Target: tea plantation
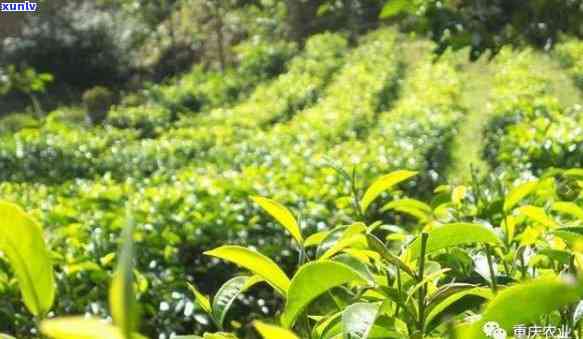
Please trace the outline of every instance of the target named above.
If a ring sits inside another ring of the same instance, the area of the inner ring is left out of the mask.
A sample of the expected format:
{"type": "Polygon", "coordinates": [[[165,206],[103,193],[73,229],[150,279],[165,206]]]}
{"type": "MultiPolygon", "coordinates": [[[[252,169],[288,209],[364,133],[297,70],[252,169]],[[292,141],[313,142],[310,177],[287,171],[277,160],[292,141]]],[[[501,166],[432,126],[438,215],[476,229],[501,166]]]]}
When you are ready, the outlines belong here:
{"type": "Polygon", "coordinates": [[[111,108],[100,124],[89,124],[80,108],[61,107],[35,126],[12,128],[10,117],[0,120],[0,323],[0,338],[224,338],[522,338],[517,331],[535,326],[582,339],[583,296],[583,106],[578,105],[583,78],[583,42],[566,40],[552,52],[504,49],[493,60],[467,61],[467,52],[447,52],[436,59],[433,43],[388,29],[379,29],[352,41],[341,33],[314,34],[301,49],[294,44],[247,47],[238,68],[219,73],[196,67],[174,83],[156,84],[111,108]]]}

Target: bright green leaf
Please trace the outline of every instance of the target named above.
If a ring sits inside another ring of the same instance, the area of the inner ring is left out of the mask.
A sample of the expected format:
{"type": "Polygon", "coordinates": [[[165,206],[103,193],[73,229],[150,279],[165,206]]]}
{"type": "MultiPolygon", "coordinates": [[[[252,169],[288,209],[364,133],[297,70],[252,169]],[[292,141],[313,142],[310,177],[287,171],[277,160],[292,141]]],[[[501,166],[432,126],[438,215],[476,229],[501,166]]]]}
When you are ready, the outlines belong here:
{"type": "Polygon", "coordinates": [[[399,14],[403,12],[414,10],[414,6],[411,0],[388,0],[388,1],[383,8],[380,15],[381,19],[389,18],[399,14]]]}
{"type": "Polygon", "coordinates": [[[231,306],[238,296],[246,290],[263,279],[256,276],[251,277],[249,276],[240,276],[231,279],[224,284],[222,286],[213,298],[212,313],[213,317],[220,328],[222,329],[225,317],[231,306]]]}
{"type": "Polygon", "coordinates": [[[362,210],[366,211],[369,206],[382,192],[387,190],[391,188],[395,185],[412,177],[418,173],[411,171],[403,170],[399,170],[386,175],[381,177],[374,181],[372,185],[368,188],[363,197],[360,203],[362,210]]]}
{"type": "Polygon", "coordinates": [[[343,313],[342,319],[343,327],[343,339],[367,339],[379,314],[380,307],[380,303],[358,303],[348,306],[343,313]]]}
{"type": "Polygon", "coordinates": [[[583,221],[583,209],[581,208],[576,204],[572,202],[565,202],[561,201],[559,202],[555,202],[552,206],[552,210],[558,212],[571,215],[575,217],[581,221],[583,221]]]}
{"type": "MultiPolygon", "coordinates": [[[[453,223],[434,227],[428,232],[429,236],[427,242],[426,253],[429,254],[439,250],[451,247],[465,245],[473,243],[489,243],[496,244],[501,243],[493,229],[480,224],[463,223],[453,223]]],[[[406,252],[408,258],[412,260],[419,257],[421,249],[421,240],[419,236],[410,245],[406,252]]]]}
{"type": "Polygon", "coordinates": [[[562,307],[578,301],[583,297],[583,285],[579,282],[569,282],[557,277],[545,277],[514,285],[503,290],[493,299],[488,303],[482,315],[481,319],[472,325],[470,331],[470,338],[486,338],[481,329],[485,323],[491,321],[495,322],[508,333],[512,333],[513,326],[520,324],[526,324],[538,321],[539,317],[547,314],[562,307]]]}
{"type": "Polygon", "coordinates": [[[126,339],[123,335],[120,329],[109,324],[103,320],[95,319],[89,319],[81,317],[73,317],[71,318],[63,318],[43,321],[40,327],[42,333],[49,337],[56,339],[126,339]]]}
{"type": "Polygon", "coordinates": [[[329,253],[336,251],[333,249],[338,248],[342,249],[342,244],[339,244],[340,241],[350,238],[355,235],[362,234],[366,233],[367,229],[366,225],[362,223],[358,222],[348,226],[341,226],[336,228],[327,234],[327,235],[320,243],[317,249],[316,254],[317,257],[322,257],[326,253],[331,254],[329,253]]]}
{"type": "Polygon", "coordinates": [[[223,259],[234,263],[249,270],[255,274],[258,275],[271,285],[280,293],[285,296],[290,285],[290,280],[280,267],[269,258],[258,252],[239,246],[223,246],[204,253],[207,255],[223,259]]]}
{"type": "Polygon", "coordinates": [[[134,248],[132,235],[133,233],[133,221],[130,220],[123,233],[123,243],[120,252],[118,266],[110,290],[110,308],[114,324],[121,329],[123,336],[128,338],[138,329],[138,306],[135,294],[134,283],[133,268],[134,248]]]}
{"type": "Polygon", "coordinates": [[[331,231],[321,231],[316,233],[309,236],[309,237],[305,239],[304,243],[304,247],[318,246],[328,235],[331,231]]]}
{"type": "Polygon", "coordinates": [[[348,266],[337,262],[329,261],[318,261],[306,264],[301,267],[292,279],[287,296],[287,302],[281,320],[284,327],[289,328],[292,326],[296,319],[307,306],[320,295],[333,288],[344,284],[353,282],[360,283],[366,283],[366,279],[362,278],[361,274],[348,266]]]}
{"type": "Polygon", "coordinates": [[[531,220],[541,224],[547,227],[552,228],[556,227],[559,225],[545,212],[544,208],[527,205],[519,208],[518,210],[520,214],[525,216],[531,220]]]}
{"type": "Polygon", "coordinates": [[[26,306],[32,314],[42,317],[50,310],[53,304],[55,295],[55,286],[53,268],[49,252],[44,241],[41,226],[18,206],[7,202],[0,202],[0,248],[14,271],[26,306]]]}
{"type": "Polygon", "coordinates": [[[467,187],[462,185],[463,186],[458,186],[453,189],[451,199],[453,204],[458,205],[462,202],[465,197],[467,189],[467,187]]]}
{"type": "Polygon", "coordinates": [[[503,208],[505,212],[509,211],[519,202],[524,198],[535,190],[539,182],[537,181],[531,181],[522,184],[512,189],[507,195],[504,202],[503,208]]]}
{"type": "Polygon", "coordinates": [[[192,284],[188,283],[188,286],[192,293],[194,294],[196,303],[208,314],[212,316],[212,312],[209,299],[204,295],[192,284]]]}
{"type": "Polygon", "coordinates": [[[370,249],[380,254],[383,259],[399,268],[404,272],[408,274],[412,278],[416,278],[415,272],[404,262],[398,257],[390,252],[388,249],[378,238],[371,234],[368,234],[367,237],[368,245],[370,249]]]}
{"type": "Polygon", "coordinates": [[[303,242],[303,239],[300,227],[297,221],[291,212],[287,208],[276,201],[271,199],[256,196],[251,199],[259,205],[282,225],[292,236],[301,246],[303,242]]]}
{"type": "Polygon", "coordinates": [[[491,290],[487,288],[473,287],[469,287],[464,289],[456,291],[455,293],[448,294],[447,297],[439,299],[436,303],[430,303],[428,306],[426,320],[426,325],[429,325],[433,319],[434,319],[438,316],[449,307],[461,299],[466,296],[477,296],[487,300],[493,299],[493,294],[491,290]]]}
{"type": "Polygon", "coordinates": [[[295,334],[288,330],[280,327],[263,323],[264,322],[255,321],[253,324],[257,330],[261,335],[265,339],[299,339],[295,334]]]}
{"type": "Polygon", "coordinates": [[[418,219],[422,222],[425,222],[431,216],[432,210],[430,206],[420,201],[415,199],[408,199],[403,199],[392,201],[385,205],[381,210],[382,211],[393,210],[411,215],[418,219]]]}

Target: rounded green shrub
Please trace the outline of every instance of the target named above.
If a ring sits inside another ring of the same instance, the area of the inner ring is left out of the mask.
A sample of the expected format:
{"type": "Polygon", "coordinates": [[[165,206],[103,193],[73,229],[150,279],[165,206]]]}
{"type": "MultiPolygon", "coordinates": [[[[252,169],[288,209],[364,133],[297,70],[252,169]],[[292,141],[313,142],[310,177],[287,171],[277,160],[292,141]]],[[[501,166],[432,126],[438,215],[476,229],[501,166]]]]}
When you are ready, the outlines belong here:
{"type": "Polygon", "coordinates": [[[115,102],[115,100],[113,92],[107,88],[101,86],[97,86],[88,90],[83,94],[82,98],[83,104],[87,111],[87,118],[90,123],[95,124],[99,124],[104,121],[107,117],[107,113],[109,109],[115,102]]]}

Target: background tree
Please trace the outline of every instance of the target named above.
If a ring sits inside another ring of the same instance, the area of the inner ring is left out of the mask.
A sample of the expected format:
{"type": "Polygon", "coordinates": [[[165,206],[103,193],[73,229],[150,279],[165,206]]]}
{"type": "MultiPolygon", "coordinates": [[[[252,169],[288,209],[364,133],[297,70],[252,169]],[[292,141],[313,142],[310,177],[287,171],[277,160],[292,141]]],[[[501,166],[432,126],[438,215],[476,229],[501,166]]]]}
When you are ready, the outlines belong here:
{"type": "Polygon", "coordinates": [[[583,0],[540,0],[532,1],[508,0],[388,0],[381,15],[382,18],[407,17],[414,17],[416,21],[414,26],[416,30],[429,33],[432,39],[438,43],[439,54],[449,47],[456,49],[470,47],[470,57],[473,61],[488,50],[492,56],[497,54],[504,45],[522,46],[527,45],[549,50],[557,41],[560,34],[567,34],[581,38],[583,34],[583,0]]]}
{"type": "Polygon", "coordinates": [[[41,104],[37,96],[40,93],[44,93],[47,85],[53,81],[53,75],[46,73],[37,73],[34,69],[27,67],[20,71],[14,65],[10,65],[0,70],[0,95],[12,92],[22,93],[29,98],[36,114],[40,119],[44,114],[41,104]]]}

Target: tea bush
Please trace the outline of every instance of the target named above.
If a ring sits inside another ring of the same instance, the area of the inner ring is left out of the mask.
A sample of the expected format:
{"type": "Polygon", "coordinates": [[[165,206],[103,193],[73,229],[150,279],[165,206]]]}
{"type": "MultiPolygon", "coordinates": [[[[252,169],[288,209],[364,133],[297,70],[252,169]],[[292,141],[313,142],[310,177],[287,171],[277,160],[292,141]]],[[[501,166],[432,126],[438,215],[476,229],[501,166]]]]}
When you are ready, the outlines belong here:
{"type": "Polygon", "coordinates": [[[207,70],[202,66],[197,66],[189,73],[171,84],[165,85],[153,85],[146,89],[145,94],[150,103],[159,105],[173,112],[189,113],[205,111],[218,107],[234,103],[249,93],[258,83],[268,80],[285,72],[287,61],[297,54],[297,49],[294,44],[283,42],[267,42],[258,40],[241,43],[236,49],[239,65],[235,68],[229,69],[224,72],[207,70]]]}
{"type": "Polygon", "coordinates": [[[82,98],[83,104],[87,112],[88,121],[96,125],[102,123],[107,117],[107,113],[112,105],[114,104],[114,96],[112,92],[108,89],[101,86],[97,86],[84,92],[82,98]]]}
{"type": "MultiPolygon", "coordinates": [[[[581,209],[574,204],[560,199],[554,176],[536,179],[514,187],[508,187],[499,195],[485,199],[481,195],[488,192],[462,187],[441,187],[436,192],[439,198],[430,203],[402,197],[395,193],[396,185],[412,178],[417,173],[399,170],[376,179],[367,188],[356,193],[352,222],[328,227],[311,235],[295,214],[274,200],[258,197],[251,198],[290,234],[301,257],[295,269],[285,271],[269,258],[252,248],[228,245],[221,246],[204,254],[236,264],[247,273],[227,281],[211,300],[191,285],[192,295],[201,311],[207,312],[219,332],[204,337],[237,338],[230,330],[249,332],[251,328],[234,327],[223,321],[240,295],[260,283],[274,290],[276,298],[285,302],[279,306],[277,325],[254,324],[265,338],[296,337],[292,331],[304,337],[324,338],[340,335],[362,338],[385,337],[425,337],[486,338],[483,325],[493,321],[506,333],[512,333],[516,325],[533,322],[572,330],[580,327],[579,302],[583,295],[580,273],[583,261],[578,250],[581,209]],[[414,216],[405,228],[380,222],[366,223],[359,221],[383,192],[388,192],[382,212],[390,214],[406,213],[414,216]],[[489,210],[487,219],[475,219],[482,209],[489,210]],[[543,207],[550,204],[548,213],[543,207]]],[[[41,321],[40,330],[55,339],[84,336],[91,327],[95,338],[130,338],[138,330],[137,311],[145,285],[137,268],[148,249],[142,231],[134,230],[133,221],[122,219],[118,225],[126,230],[110,292],[110,311],[113,317],[113,325],[88,318],[66,318],[41,321]]],[[[42,319],[53,306],[52,270],[38,267],[49,258],[39,227],[14,204],[1,203],[4,243],[21,239],[23,233],[11,232],[14,222],[26,226],[36,242],[34,247],[15,247],[13,253],[36,258],[28,262],[15,260],[16,256],[8,256],[7,261],[16,272],[23,272],[16,277],[22,295],[37,295],[37,299],[25,301],[26,307],[42,319]],[[25,284],[24,275],[35,278],[36,284],[25,284]]],[[[577,169],[556,173],[557,177],[581,177],[581,171],[577,169]]],[[[100,261],[107,265],[112,259],[100,261]]]]}
{"type": "Polygon", "coordinates": [[[557,45],[555,52],[558,59],[562,65],[567,71],[570,76],[572,77],[576,84],[580,89],[583,88],[583,64],[580,58],[580,56],[583,51],[583,44],[575,39],[571,39],[563,42],[557,45]]]}
{"type": "Polygon", "coordinates": [[[583,136],[581,129],[581,107],[564,108],[559,104],[558,100],[549,93],[550,81],[545,74],[534,72],[530,66],[534,54],[527,51],[518,55],[507,53],[500,60],[500,66],[490,104],[497,117],[492,123],[489,135],[490,143],[486,151],[487,157],[494,166],[498,166],[515,173],[528,173],[539,175],[548,168],[554,167],[563,168],[578,167],[583,164],[580,154],[580,146],[583,136]]]}
{"type": "Polygon", "coordinates": [[[54,182],[58,183],[71,179],[92,177],[99,167],[99,156],[112,146],[137,137],[136,133],[129,133],[124,131],[108,128],[99,128],[91,130],[84,130],[77,127],[68,127],[56,121],[45,123],[42,128],[26,129],[12,135],[3,137],[0,149],[0,178],[4,181],[30,181],[50,183],[54,182]]]}
{"type": "Polygon", "coordinates": [[[109,112],[109,116],[107,120],[108,124],[119,129],[130,129],[137,130],[143,138],[152,138],[157,136],[169,128],[171,124],[176,118],[170,111],[161,107],[151,106],[139,106],[128,108],[116,107],[109,112]]]}
{"type": "MultiPolygon", "coordinates": [[[[485,338],[482,328],[489,321],[498,322],[498,331],[512,332],[515,325],[565,326],[575,332],[580,331],[581,269],[581,169],[578,155],[568,150],[579,145],[579,109],[566,110],[553,98],[547,74],[530,71],[534,53],[503,51],[495,61],[496,78],[487,108],[493,114],[485,153],[493,174],[457,186],[447,185],[443,173],[449,161],[450,144],[469,111],[462,96],[469,89],[458,55],[446,53],[437,61],[428,56],[434,44],[412,40],[388,28],[370,32],[351,49],[343,36],[327,33],[315,36],[285,67],[286,72],[270,80],[253,80],[248,98],[217,97],[197,114],[193,108],[175,108],[156,102],[114,107],[102,126],[74,123],[79,110],[62,108],[34,127],[1,136],[0,145],[0,198],[11,203],[0,203],[0,295],[0,331],[21,337],[82,338],[141,338],[137,331],[155,339],[202,333],[205,338],[353,338],[446,338],[485,338]]],[[[260,60],[269,50],[243,58],[260,60]]],[[[176,90],[191,92],[188,84],[178,84],[176,90]]],[[[211,74],[200,70],[201,84],[211,74]]]]}

